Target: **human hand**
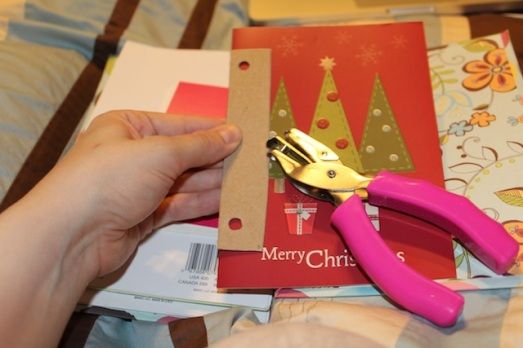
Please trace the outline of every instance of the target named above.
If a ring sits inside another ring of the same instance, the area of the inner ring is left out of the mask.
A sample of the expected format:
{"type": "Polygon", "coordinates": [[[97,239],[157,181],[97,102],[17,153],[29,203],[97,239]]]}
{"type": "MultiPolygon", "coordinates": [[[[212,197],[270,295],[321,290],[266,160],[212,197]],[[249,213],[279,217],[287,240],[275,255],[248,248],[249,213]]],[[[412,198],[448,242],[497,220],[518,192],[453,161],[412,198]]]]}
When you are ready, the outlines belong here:
{"type": "Polygon", "coordinates": [[[134,111],[115,111],[97,117],[85,132],[81,134],[73,147],[36,189],[47,191],[46,196],[61,200],[68,206],[64,212],[80,232],[71,241],[74,245],[67,248],[77,250],[79,244],[83,254],[81,258],[94,278],[115,270],[123,264],[135,250],[139,242],[156,228],[169,223],[215,213],[218,209],[222,174],[221,161],[238,147],[241,136],[239,129],[215,119],[176,116],[134,111]]]}
{"type": "Polygon", "coordinates": [[[11,346],[56,346],[61,333],[80,296],[91,281],[120,267],[132,254],[141,240],[156,228],[171,222],[217,212],[221,180],[221,161],[238,146],[241,136],[238,128],[224,125],[223,121],[203,118],[186,117],[134,111],[113,111],[96,118],[61,161],[25,196],[0,215],[0,305],[4,313],[0,318],[0,336],[5,344],[11,346]]]}

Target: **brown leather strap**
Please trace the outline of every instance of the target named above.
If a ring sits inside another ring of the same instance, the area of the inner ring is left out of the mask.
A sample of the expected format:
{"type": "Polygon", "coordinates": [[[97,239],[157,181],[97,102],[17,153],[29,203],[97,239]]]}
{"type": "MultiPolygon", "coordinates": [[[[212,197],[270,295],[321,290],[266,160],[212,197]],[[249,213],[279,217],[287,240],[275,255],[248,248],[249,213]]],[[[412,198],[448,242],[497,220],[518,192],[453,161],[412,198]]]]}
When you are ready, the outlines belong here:
{"type": "Polygon", "coordinates": [[[95,323],[99,316],[92,314],[78,313],[74,312],[71,316],[58,346],[59,348],[78,347],[84,347],[88,337],[95,323]]]}
{"type": "Polygon", "coordinates": [[[118,0],[106,25],[103,34],[97,36],[94,47],[93,56],[91,60],[80,74],[64,100],[55,113],[26,159],[6,194],[0,204],[0,213],[23,196],[39,181],[44,177],[55,164],[59,158],[94,96],[97,87],[101,78],[104,66],[109,56],[116,52],[120,37],[129,24],[140,0],[118,0]]]}
{"type": "Polygon", "coordinates": [[[207,331],[203,317],[192,317],[194,318],[180,319],[170,323],[169,324],[169,330],[174,347],[179,348],[202,348],[207,347],[208,343],[207,338],[207,331]]]}
{"type": "Polygon", "coordinates": [[[193,10],[190,18],[187,24],[181,39],[177,48],[190,49],[198,49],[202,47],[212,19],[217,0],[198,0],[198,1],[193,10]]]}

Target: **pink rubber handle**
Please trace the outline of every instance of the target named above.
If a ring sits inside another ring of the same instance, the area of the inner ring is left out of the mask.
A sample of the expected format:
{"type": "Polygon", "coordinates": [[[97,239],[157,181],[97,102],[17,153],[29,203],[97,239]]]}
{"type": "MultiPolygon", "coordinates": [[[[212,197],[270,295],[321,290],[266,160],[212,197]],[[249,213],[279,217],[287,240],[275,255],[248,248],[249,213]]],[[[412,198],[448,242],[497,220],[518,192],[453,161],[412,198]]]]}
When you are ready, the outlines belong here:
{"type": "Polygon", "coordinates": [[[364,210],[362,202],[358,195],[354,195],[348,199],[336,209],[331,218],[333,224],[339,231],[351,253],[366,273],[379,288],[395,302],[409,311],[421,316],[439,326],[446,327],[454,325],[462,311],[464,302],[463,297],[442,285],[420,275],[398,259],[375,230],[364,210]]]}
{"type": "Polygon", "coordinates": [[[369,203],[381,207],[385,207],[412,215],[433,223],[456,237],[480,260],[497,274],[504,274],[515,262],[519,248],[518,244],[505,230],[502,225],[486,215],[465,197],[454,194],[425,181],[412,179],[386,172],[380,172],[373,180],[368,187],[369,203]]]}

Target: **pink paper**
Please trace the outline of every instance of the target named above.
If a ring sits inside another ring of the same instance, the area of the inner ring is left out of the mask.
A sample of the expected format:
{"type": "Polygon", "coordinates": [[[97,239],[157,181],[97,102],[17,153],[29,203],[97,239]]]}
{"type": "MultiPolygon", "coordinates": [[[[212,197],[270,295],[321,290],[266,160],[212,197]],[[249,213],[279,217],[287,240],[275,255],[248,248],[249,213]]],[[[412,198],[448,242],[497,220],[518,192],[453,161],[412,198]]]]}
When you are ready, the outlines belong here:
{"type": "Polygon", "coordinates": [[[169,105],[167,112],[182,115],[195,115],[222,118],[225,118],[227,113],[227,99],[228,89],[224,87],[221,87],[206,85],[184,82],[180,82],[169,105]]]}

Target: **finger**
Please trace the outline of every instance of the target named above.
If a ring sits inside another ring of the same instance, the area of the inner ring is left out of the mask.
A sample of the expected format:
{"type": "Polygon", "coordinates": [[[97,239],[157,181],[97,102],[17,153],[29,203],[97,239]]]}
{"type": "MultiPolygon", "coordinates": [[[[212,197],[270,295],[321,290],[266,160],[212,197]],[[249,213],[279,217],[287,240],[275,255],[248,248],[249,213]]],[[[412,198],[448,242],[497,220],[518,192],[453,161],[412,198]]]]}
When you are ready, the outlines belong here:
{"type": "Polygon", "coordinates": [[[210,169],[223,168],[223,160],[221,161],[207,165],[200,167],[200,169],[210,169]]]}
{"type": "Polygon", "coordinates": [[[196,171],[190,171],[185,173],[178,178],[173,186],[170,191],[171,194],[176,193],[183,193],[203,191],[213,189],[220,188],[221,186],[223,176],[223,172],[222,168],[211,168],[213,169],[208,169],[196,171]]]}
{"type": "Polygon", "coordinates": [[[221,126],[208,130],[172,137],[151,137],[143,140],[149,142],[148,156],[149,168],[153,168],[165,175],[167,175],[174,179],[189,169],[193,168],[197,168],[213,164],[220,161],[233,152],[239,144],[241,140],[241,132],[238,127],[231,125],[221,125],[221,126]]]}
{"type": "Polygon", "coordinates": [[[200,130],[212,128],[224,123],[224,119],[195,116],[186,116],[163,113],[132,110],[116,110],[100,115],[94,119],[89,127],[83,134],[96,133],[97,137],[103,139],[121,137],[141,138],[153,135],[163,135],[170,136],[191,133],[200,130]]]}
{"type": "Polygon", "coordinates": [[[131,125],[124,117],[124,116],[115,112],[111,112],[95,117],[86,130],[85,130],[78,135],[77,143],[96,146],[107,141],[113,141],[119,139],[136,139],[142,137],[131,125]]]}
{"type": "Polygon", "coordinates": [[[169,136],[192,133],[197,131],[209,129],[213,128],[225,123],[225,119],[213,117],[193,116],[179,115],[150,112],[145,113],[156,130],[158,135],[165,135],[169,136]]]}
{"type": "Polygon", "coordinates": [[[173,222],[186,220],[209,215],[216,213],[219,207],[220,189],[214,189],[195,193],[182,193],[167,197],[160,205],[154,213],[154,227],[155,229],[173,222]]]}

